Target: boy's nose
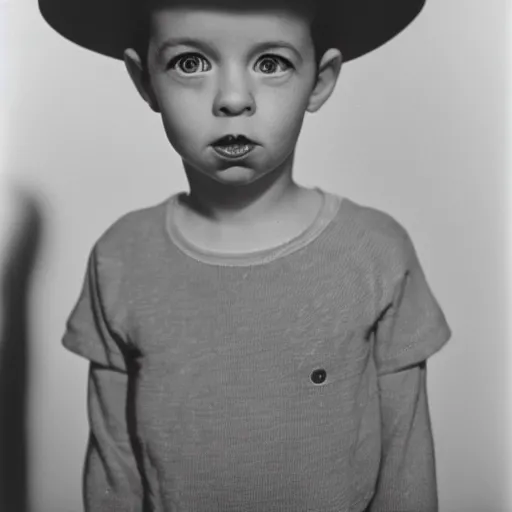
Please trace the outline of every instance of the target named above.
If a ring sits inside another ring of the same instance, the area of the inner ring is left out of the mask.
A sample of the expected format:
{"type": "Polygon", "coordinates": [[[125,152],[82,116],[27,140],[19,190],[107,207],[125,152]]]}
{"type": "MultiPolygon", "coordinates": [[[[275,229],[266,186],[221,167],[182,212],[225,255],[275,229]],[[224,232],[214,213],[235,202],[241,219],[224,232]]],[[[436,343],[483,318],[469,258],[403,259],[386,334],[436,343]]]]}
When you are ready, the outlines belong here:
{"type": "Polygon", "coordinates": [[[255,111],[255,100],[246,79],[240,77],[228,77],[220,82],[215,98],[213,107],[214,115],[221,117],[225,116],[252,115],[255,111]]]}

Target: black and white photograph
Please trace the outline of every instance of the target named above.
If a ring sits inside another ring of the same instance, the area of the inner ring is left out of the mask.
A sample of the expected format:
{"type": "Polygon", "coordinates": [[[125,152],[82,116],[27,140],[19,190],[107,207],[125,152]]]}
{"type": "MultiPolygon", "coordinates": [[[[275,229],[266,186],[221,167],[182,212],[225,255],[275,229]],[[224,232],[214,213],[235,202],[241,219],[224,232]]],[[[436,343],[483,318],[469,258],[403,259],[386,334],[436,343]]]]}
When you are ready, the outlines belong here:
{"type": "Polygon", "coordinates": [[[504,0],[0,0],[0,512],[512,512],[512,57],[512,8],[504,0]]]}

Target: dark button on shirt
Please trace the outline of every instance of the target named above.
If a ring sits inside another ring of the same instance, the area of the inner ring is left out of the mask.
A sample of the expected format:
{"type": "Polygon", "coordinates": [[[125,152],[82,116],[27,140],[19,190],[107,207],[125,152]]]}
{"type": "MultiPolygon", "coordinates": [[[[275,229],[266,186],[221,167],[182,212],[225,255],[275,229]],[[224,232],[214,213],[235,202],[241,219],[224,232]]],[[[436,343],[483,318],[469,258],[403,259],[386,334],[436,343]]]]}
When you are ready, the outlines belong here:
{"type": "Polygon", "coordinates": [[[326,379],[326,371],[323,369],[318,369],[314,371],[313,371],[311,375],[311,381],[316,384],[320,384],[324,382],[326,379]]]}

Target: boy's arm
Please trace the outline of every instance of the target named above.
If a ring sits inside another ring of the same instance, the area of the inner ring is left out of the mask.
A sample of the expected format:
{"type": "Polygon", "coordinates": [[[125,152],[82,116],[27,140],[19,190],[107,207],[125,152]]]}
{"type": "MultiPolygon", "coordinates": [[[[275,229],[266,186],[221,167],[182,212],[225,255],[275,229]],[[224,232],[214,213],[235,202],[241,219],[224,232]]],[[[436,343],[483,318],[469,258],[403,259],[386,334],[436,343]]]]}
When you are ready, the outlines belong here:
{"type": "Polygon", "coordinates": [[[379,379],[379,389],[381,405],[382,458],[376,492],[367,512],[438,512],[438,503],[434,447],[427,396],[426,377],[426,361],[398,372],[382,375],[379,379]]]}
{"type": "Polygon", "coordinates": [[[99,256],[96,245],[91,252],[80,296],[69,318],[62,342],[67,349],[89,360],[87,405],[90,430],[83,475],[83,495],[85,512],[143,512],[142,482],[131,440],[131,421],[129,413],[132,403],[129,399],[129,367],[124,334],[112,320],[120,303],[120,265],[115,261],[99,256]]]}
{"type": "Polygon", "coordinates": [[[96,364],[91,362],[88,380],[88,410],[90,431],[83,476],[83,488],[85,512],[143,512],[143,494],[141,480],[130,437],[127,415],[128,378],[127,373],[96,364]]]}
{"type": "Polygon", "coordinates": [[[406,232],[402,229],[401,248],[401,257],[393,259],[393,293],[376,326],[375,335],[374,353],[378,379],[381,416],[381,465],[374,498],[367,512],[437,512],[438,505],[434,445],[427,397],[426,374],[427,360],[444,346],[452,335],[444,315],[427,282],[413,245],[406,232]]]}

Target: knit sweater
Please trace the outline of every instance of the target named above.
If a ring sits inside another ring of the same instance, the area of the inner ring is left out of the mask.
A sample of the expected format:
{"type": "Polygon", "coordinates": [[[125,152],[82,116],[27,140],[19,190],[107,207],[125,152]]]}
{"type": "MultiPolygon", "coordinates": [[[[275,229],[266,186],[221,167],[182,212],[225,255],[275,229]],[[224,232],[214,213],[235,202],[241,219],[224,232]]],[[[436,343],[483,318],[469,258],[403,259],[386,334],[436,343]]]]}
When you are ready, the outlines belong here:
{"type": "Polygon", "coordinates": [[[445,344],[452,334],[428,284],[407,231],[388,214],[321,190],[324,200],[316,220],[296,238],[270,250],[234,255],[207,252],[189,243],[174,223],[178,194],[153,207],[125,214],[102,235],[92,249],[81,295],[69,318],[63,341],[66,348],[90,360],[88,403],[90,434],[84,470],[85,512],[434,512],[438,508],[434,449],[426,389],[426,360],[445,344]]]}

